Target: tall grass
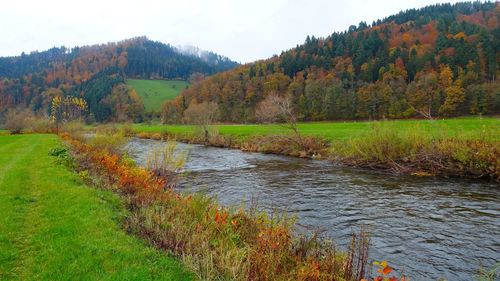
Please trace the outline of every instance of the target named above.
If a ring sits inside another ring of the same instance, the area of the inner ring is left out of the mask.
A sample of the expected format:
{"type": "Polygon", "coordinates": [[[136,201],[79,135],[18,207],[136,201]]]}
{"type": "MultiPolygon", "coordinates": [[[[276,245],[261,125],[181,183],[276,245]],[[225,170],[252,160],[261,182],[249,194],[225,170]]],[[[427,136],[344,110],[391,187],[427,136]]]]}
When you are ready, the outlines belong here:
{"type": "Polygon", "coordinates": [[[146,165],[147,169],[153,172],[156,177],[162,178],[166,178],[166,183],[168,188],[172,188],[176,187],[179,178],[179,174],[181,173],[188,158],[188,151],[176,151],[176,142],[169,142],[163,147],[156,147],[151,151],[147,157],[146,165]]]}
{"type": "MultiPolygon", "coordinates": [[[[107,152],[111,153],[121,154],[121,147],[125,144],[127,140],[125,136],[126,130],[121,129],[113,125],[102,125],[95,128],[95,134],[90,140],[90,145],[94,147],[95,149],[109,151],[107,152]]],[[[71,134],[71,138],[75,138],[75,134],[72,132],[65,132],[71,134]]]]}
{"type": "Polygon", "coordinates": [[[500,262],[498,263],[496,263],[492,268],[488,270],[486,269],[480,269],[478,275],[477,273],[476,280],[479,281],[494,281],[499,279],[500,277],[500,262]]]}
{"type": "Polygon", "coordinates": [[[390,169],[396,172],[405,173],[411,173],[419,175],[446,175],[480,177],[489,177],[500,181],[500,144],[494,134],[496,128],[488,128],[484,127],[479,135],[472,139],[457,133],[449,136],[444,129],[438,134],[431,135],[422,130],[418,126],[411,130],[403,131],[397,131],[381,123],[375,125],[362,136],[343,142],[334,142],[331,149],[332,158],[347,164],[372,168],[390,169]]]}

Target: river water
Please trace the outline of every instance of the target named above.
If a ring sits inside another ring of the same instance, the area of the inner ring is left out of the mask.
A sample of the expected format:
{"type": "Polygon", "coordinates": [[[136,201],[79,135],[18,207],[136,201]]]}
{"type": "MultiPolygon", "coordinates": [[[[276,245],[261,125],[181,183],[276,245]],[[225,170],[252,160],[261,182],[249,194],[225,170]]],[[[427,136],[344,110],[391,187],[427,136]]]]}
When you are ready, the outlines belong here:
{"type": "MultiPolygon", "coordinates": [[[[256,199],[261,208],[283,210],[298,217],[299,229],[322,230],[340,245],[347,245],[351,234],[358,231],[363,224],[371,236],[370,260],[387,260],[397,273],[404,273],[413,280],[472,280],[480,267],[489,268],[500,262],[500,184],[492,182],[459,179],[421,178],[337,167],[330,162],[256,153],[194,145],[178,144],[178,149],[190,151],[186,169],[189,173],[179,188],[181,192],[203,192],[215,197],[223,205],[239,205],[256,199]]],[[[165,145],[163,141],[132,139],[126,147],[138,164],[144,165],[148,155],[154,147],[165,145]]]]}

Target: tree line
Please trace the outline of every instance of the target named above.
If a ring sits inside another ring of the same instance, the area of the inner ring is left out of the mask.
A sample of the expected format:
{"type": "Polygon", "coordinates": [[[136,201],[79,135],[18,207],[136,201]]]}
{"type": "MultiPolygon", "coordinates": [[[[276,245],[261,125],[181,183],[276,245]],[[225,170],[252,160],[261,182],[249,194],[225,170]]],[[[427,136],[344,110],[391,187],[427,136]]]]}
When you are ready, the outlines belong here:
{"type": "Polygon", "coordinates": [[[492,2],[468,2],[453,4],[440,4],[418,9],[408,10],[369,25],[363,22],[343,32],[337,32],[325,38],[306,37],[305,43],[269,59],[249,64],[203,79],[199,79],[177,99],[163,106],[165,122],[178,122],[189,105],[204,102],[217,102],[221,121],[242,122],[256,122],[255,109],[267,96],[276,94],[291,99],[294,108],[301,120],[371,119],[421,117],[429,118],[475,114],[500,114],[500,85],[498,81],[500,53],[500,4],[492,2]]]}

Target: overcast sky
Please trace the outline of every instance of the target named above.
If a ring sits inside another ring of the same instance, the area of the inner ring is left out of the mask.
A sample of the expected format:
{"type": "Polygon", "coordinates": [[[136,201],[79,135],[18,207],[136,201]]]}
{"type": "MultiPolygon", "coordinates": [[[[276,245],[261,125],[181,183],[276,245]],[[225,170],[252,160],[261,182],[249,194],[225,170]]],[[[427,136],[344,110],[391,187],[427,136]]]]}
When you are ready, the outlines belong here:
{"type": "Polygon", "coordinates": [[[421,7],[439,2],[459,2],[452,0],[448,1],[432,0],[266,0],[193,0],[160,1],[138,0],[131,1],[89,0],[79,1],[57,0],[10,0],[1,2],[0,11],[0,56],[14,55],[35,50],[44,50],[56,46],[65,46],[70,47],[115,41],[144,35],[151,39],[175,45],[192,45],[224,55],[240,62],[248,62],[266,58],[304,42],[307,35],[326,36],[335,31],[343,31],[351,25],[364,21],[370,24],[374,20],[394,14],[401,10],[421,7]]]}

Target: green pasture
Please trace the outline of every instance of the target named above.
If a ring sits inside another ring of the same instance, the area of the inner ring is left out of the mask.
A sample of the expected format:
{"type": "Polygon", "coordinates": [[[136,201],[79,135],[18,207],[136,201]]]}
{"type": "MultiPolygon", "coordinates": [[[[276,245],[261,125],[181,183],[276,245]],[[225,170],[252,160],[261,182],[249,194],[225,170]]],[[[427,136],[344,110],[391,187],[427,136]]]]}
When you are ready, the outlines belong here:
{"type": "Polygon", "coordinates": [[[127,79],[127,85],[133,88],[142,99],[145,106],[146,111],[152,111],[159,112],[161,109],[163,103],[168,100],[172,100],[180,94],[182,90],[183,90],[190,85],[187,82],[178,80],[154,80],[132,79],[127,79]]]}
{"type": "MultiPolygon", "coordinates": [[[[500,118],[490,117],[485,118],[470,117],[460,118],[436,120],[407,120],[375,121],[317,122],[299,123],[298,128],[303,135],[319,137],[332,141],[335,140],[345,140],[353,138],[363,137],[373,126],[384,126],[398,131],[423,133],[438,137],[455,137],[472,139],[482,137],[493,139],[500,139],[500,118]]],[[[238,124],[236,125],[220,124],[218,125],[212,125],[223,135],[227,135],[242,139],[257,135],[287,134],[291,131],[277,124],[238,124]]],[[[197,126],[189,125],[161,125],[133,124],[134,130],[138,132],[169,132],[179,134],[191,134],[195,132],[197,126]]]]}

